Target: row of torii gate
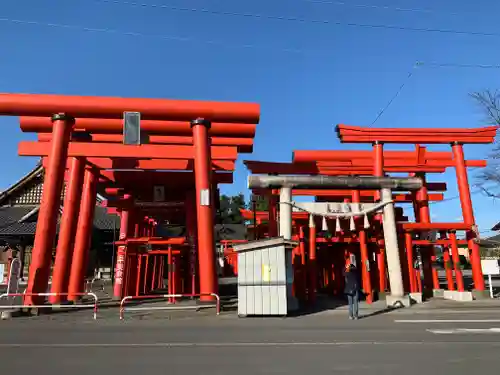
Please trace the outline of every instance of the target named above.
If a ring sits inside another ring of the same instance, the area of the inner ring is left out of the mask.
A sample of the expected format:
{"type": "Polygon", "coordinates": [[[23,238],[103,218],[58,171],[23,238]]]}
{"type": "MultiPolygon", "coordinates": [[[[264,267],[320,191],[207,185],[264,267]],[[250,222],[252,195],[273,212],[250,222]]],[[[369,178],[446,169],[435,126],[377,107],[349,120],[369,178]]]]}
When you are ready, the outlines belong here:
{"type": "MultiPolygon", "coordinates": [[[[52,278],[50,302],[77,301],[84,285],[97,192],[108,198],[105,204],[109,211],[121,215],[121,224],[115,266],[114,296],[140,295],[162,287],[164,270],[168,268],[168,290],[211,300],[209,294],[218,292],[214,235],[214,221],[218,198],[218,184],[232,183],[232,174],[239,153],[251,153],[260,111],[258,104],[170,100],[21,94],[0,94],[0,115],[20,116],[20,130],[37,134],[39,140],[19,143],[19,155],[42,157],[45,170],[45,179],[25,300],[25,304],[37,304],[41,298],[35,295],[46,291],[52,278]],[[186,233],[181,237],[160,237],[157,230],[164,222],[186,226],[186,233]],[[65,190],[63,210],[56,239],[56,228],[64,184],[65,190]],[[130,114],[141,118],[126,124],[130,114]],[[55,247],[55,262],[51,265],[51,255],[55,247]]],[[[383,176],[392,173],[404,173],[424,179],[427,173],[442,173],[449,167],[455,167],[464,221],[457,223],[435,223],[430,221],[429,202],[442,200],[447,184],[427,182],[416,192],[398,191],[391,197],[394,202],[411,202],[417,222],[409,223],[401,208],[396,208],[398,235],[406,292],[419,292],[418,279],[413,272],[414,247],[418,245],[423,264],[425,290],[439,289],[438,273],[432,266],[435,259],[434,244],[451,249],[452,264],[447,264],[448,289],[465,290],[458,259],[458,245],[467,244],[471,254],[474,288],[483,292],[484,284],[466,167],[485,167],[486,161],[464,159],[463,144],[491,144],[496,134],[496,127],[472,129],[374,129],[340,125],[337,129],[342,143],[373,143],[372,151],[294,151],[292,163],[244,162],[252,174],[352,176],[383,176]],[[415,144],[415,151],[384,151],[384,144],[415,144]],[[451,152],[432,152],[421,146],[427,144],[451,144],[451,152]],[[440,239],[429,239],[423,235],[430,231],[440,232],[440,239]],[[456,231],[466,232],[466,240],[457,240],[456,231]]],[[[383,293],[388,290],[386,257],[379,213],[363,220],[319,220],[304,212],[293,212],[295,235],[301,241],[297,251],[295,294],[314,303],[317,290],[335,279],[335,290],[339,291],[338,267],[349,253],[356,254],[362,265],[363,285],[370,301],[374,292],[383,293]],[[333,235],[322,237],[316,227],[321,226],[333,235]]],[[[375,203],[380,201],[379,191],[347,189],[337,190],[292,190],[288,194],[315,196],[317,201],[352,203],[375,203]]],[[[258,189],[253,193],[269,197],[270,212],[244,212],[249,220],[257,219],[259,236],[278,236],[278,202],[279,189],[258,189]]]]}
{"type": "Polygon", "coordinates": [[[121,216],[120,235],[115,265],[114,297],[142,294],[163,286],[163,272],[168,268],[168,288],[172,289],[181,276],[179,272],[171,272],[176,258],[179,266],[184,261],[183,277],[192,281],[176,288],[177,293],[202,294],[201,299],[210,299],[209,293],[217,292],[216,262],[214,248],[214,230],[215,204],[218,200],[218,184],[232,183],[235,164],[238,154],[252,152],[255,133],[260,114],[259,104],[155,99],[144,99],[26,94],[0,94],[0,115],[18,116],[22,132],[38,133],[38,141],[22,141],[17,149],[20,156],[41,156],[45,170],[45,177],[24,304],[35,305],[45,302],[43,294],[50,288],[50,302],[79,301],[84,288],[97,192],[108,198],[105,204],[109,210],[121,216]],[[187,235],[177,238],[157,237],[158,224],[187,225],[187,235]],[[56,231],[64,183],[66,186],[57,242],[56,231]],[[56,261],[51,262],[54,247],[56,261]]]}
{"type": "MultiPolygon", "coordinates": [[[[488,144],[494,142],[497,126],[473,129],[433,129],[367,128],[344,125],[337,125],[337,133],[342,143],[368,143],[373,145],[372,150],[350,150],[334,151],[304,150],[294,151],[292,163],[278,163],[255,161],[245,161],[247,167],[253,175],[265,175],[388,176],[395,173],[420,178],[423,184],[417,191],[402,190],[393,192],[391,200],[395,203],[412,203],[416,222],[410,222],[400,206],[395,209],[397,224],[399,255],[404,291],[408,293],[432,295],[442,290],[436,266],[435,246],[442,246],[448,291],[464,292],[468,289],[463,279],[458,247],[465,244],[469,250],[473,276],[473,288],[480,296],[485,287],[481,266],[477,229],[474,217],[467,171],[467,167],[486,167],[486,160],[465,160],[463,144],[488,144]],[[443,192],[447,190],[446,182],[426,182],[426,174],[443,174],[447,168],[455,168],[463,221],[459,222],[431,222],[429,203],[443,200],[443,192]],[[384,144],[414,144],[414,151],[384,151],[384,144]],[[428,151],[424,144],[447,144],[451,146],[451,152],[428,151]],[[423,284],[420,267],[417,262],[418,257],[422,261],[423,284]],[[457,232],[465,233],[464,239],[457,239],[457,232]]],[[[369,220],[366,214],[343,219],[341,213],[359,211],[360,204],[381,202],[380,190],[332,189],[316,189],[296,187],[285,193],[285,203],[289,201],[291,196],[311,196],[324,204],[294,204],[297,209],[292,213],[293,227],[293,238],[299,241],[299,245],[295,250],[294,265],[296,278],[295,289],[298,298],[314,303],[318,289],[334,294],[342,294],[343,286],[342,270],[347,262],[351,262],[353,255],[361,270],[363,287],[368,303],[390,290],[386,249],[383,233],[383,217],[378,210],[369,220]],[[314,207],[328,207],[326,202],[337,203],[336,211],[342,218],[332,219],[329,214],[314,211],[314,207]],[[304,209],[310,207],[311,212],[304,209]]],[[[279,228],[280,195],[283,201],[283,189],[264,189],[257,187],[252,192],[269,200],[269,212],[243,211],[245,218],[254,222],[254,232],[257,238],[278,236],[284,232],[279,228]]]]}

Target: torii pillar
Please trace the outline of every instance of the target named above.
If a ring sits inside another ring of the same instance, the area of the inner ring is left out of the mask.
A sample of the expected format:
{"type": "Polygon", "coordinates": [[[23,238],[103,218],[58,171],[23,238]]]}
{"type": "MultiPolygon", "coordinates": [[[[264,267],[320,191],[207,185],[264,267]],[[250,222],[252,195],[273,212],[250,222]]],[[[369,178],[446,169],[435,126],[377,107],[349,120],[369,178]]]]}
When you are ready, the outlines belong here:
{"type": "Polygon", "coordinates": [[[72,262],[68,290],[68,300],[76,301],[82,298],[77,294],[84,292],[84,283],[88,262],[92,235],[94,214],[95,210],[98,178],[98,171],[91,167],[87,167],[85,171],[81,205],[79,214],[72,262]]]}
{"type": "Polygon", "coordinates": [[[77,222],[79,214],[84,174],[85,160],[74,156],[71,160],[67,182],[67,189],[65,197],[56,252],[56,256],[54,265],[51,292],[57,294],[50,297],[50,302],[55,304],[67,299],[66,296],[58,295],[61,293],[67,293],[69,281],[71,263],[75,241],[75,237],[77,229],[77,222]]]}
{"type": "Polygon", "coordinates": [[[71,131],[74,124],[74,118],[62,113],[52,116],[52,121],[53,125],[51,147],[48,159],[48,165],[45,172],[43,189],[32,254],[32,258],[29,270],[29,278],[24,303],[28,305],[41,303],[45,298],[43,297],[29,296],[30,293],[46,293],[50,274],[52,252],[56,234],[56,227],[61,201],[61,194],[66,166],[71,131]]]}
{"type": "MultiPolygon", "coordinates": [[[[127,256],[126,254],[127,250],[127,247],[123,245],[119,245],[117,250],[115,267],[114,274],[113,297],[116,299],[122,299],[124,292],[124,284],[126,260],[127,256]]],[[[126,239],[129,235],[130,217],[130,213],[129,209],[122,209],[120,217],[120,227],[119,240],[122,241],[126,239]]],[[[127,193],[124,197],[124,200],[128,200],[132,198],[127,193]]]]}
{"type": "Polygon", "coordinates": [[[212,293],[218,293],[218,283],[216,271],[215,260],[214,221],[212,206],[215,202],[211,202],[212,195],[210,191],[212,187],[211,180],[212,169],[211,168],[211,160],[210,141],[208,132],[211,126],[211,122],[202,118],[191,121],[191,125],[193,133],[193,144],[195,152],[194,166],[195,178],[197,210],[198,251],[200,294],[200,301],[212,301],[213,297],[206,295],[212,293]]]}
{"type": "MultiPolygon", "coordinates": [[[[456,142],[452,144],[452,150],[454,159],[456,166],[456,171],[458,187],[460,199],[464,222],[475,228],[476,226],[473,211],[472,203],[468,178],[463,149],[463,144],[456,142]]],[[[471,264],[473,273],[474,289],[480,292],[485,291],[485,286],[484,277],[482,272],[480,252],[478,243],[476,241],[476,233],[473,231],[467,231],[466,236],[471,254],[471,264]]]]}

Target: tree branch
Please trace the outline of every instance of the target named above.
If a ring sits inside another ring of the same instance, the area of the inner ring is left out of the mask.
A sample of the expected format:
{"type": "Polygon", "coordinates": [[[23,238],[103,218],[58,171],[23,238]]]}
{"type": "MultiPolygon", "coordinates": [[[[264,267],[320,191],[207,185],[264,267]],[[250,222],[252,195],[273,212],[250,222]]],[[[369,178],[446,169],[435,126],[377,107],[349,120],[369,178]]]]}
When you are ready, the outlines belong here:
{"type": "MultiPolygon", "coordinates": [[[[496,144],[489,156],[490,162],[487,167],[478,174],[476,178],[478,182],[477,187],[487,196],[493,198],[500,198],[500,145],[496,144]]],[[[496,125],[500,124],[500,90],[482,90],[484,91],[474,92],[469,95],[476,103],[484,114],[486,122],[491,125],[496,125]]]]}

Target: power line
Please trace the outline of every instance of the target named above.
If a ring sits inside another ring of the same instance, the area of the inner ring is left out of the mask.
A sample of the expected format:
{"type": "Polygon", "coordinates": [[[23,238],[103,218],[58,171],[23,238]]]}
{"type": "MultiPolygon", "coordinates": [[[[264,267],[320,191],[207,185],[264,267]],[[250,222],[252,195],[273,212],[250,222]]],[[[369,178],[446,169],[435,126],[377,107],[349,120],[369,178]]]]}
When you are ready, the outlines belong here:
{"type": "Polygon", "coordinates": [[[425,67],[444,68],[461,68],[484,69],[500,69],[500,65],[490,64],[470,64],[452,63],[448,63],[428,62],[418,62],[419,66],[425,67]]]}
{"type": "Polygon", "coordinates": [[[500,65],[471,64],[449,63],[425,62],[418,61],[420,62],[416,62],[412,69],[408,73],[406,77],[400,86],[393,95],[388,102],[380,111],[372,122],[371,125],[375,124],[392,104],[402,91],[414,74],[417,67],[447,68],[460,68],[495,69],[500,69],[500,65]]]}
{"type": "Polygon", "coordinates": [[[399,95],[413,75],[415,71],[415,69],[418,65],[420,63],[416,63],[413,67],[408,73],[406,78],[400,86],[396,92],[378,114],[374,120],[372,121],[371,125],[374,125],[391,105],[394,101],[399,95]]]}
{"type": "Polygon", "coordinates": [[[297,54],[318,53],[324,52],[326,51],[314,50],[306,50],[290,48],[278,48],[252,44],[234,44],[212,40],[201,40],[190,37],[185,37],[160,34],[153,34],[106,28],[99,28],[89,27],[71,24],[49,23],[44,22],[7,18],[0,18],[0,22],[7,22],[17,24],[67,29],[88,32],[113,34],[117,35],[150,38],[156,38],[170,41],[183,42],[194,42],[221,46],[229,48],[261,49],[271,51],[278,51],[297,54]]]}
{"type": "MultiPolygon", "coordinates": [[[[316,0],[299,0],[300,2],[320,5],[341,6],[354,8],[369,9],[391,11],[399,12],[422,13],[431,14],[439,12],[430,9],[414,8],[393,7],[389,6],[366,4],[353,4],[348,2],[338,1],[316,0]]],[[[123,0],[124,1],[114,0],[93,0],[96,2],[100,2],[120,4],[144,7],[148,7],[161,8],[175,10],[186,10],[190,8],[179,7],[162,4],[155,4],[134,2],[123,0]]],[[[462,14],[452,12],[447,12],[446,15],[457,16],[462,14]]]]}
{"type": "MultiPolygon", "coordinates": [[[[202,40],[189,37],[161,34],[153,34],[124,30],[105,28],[90,27],[72,24],[65,24],[6,18],[0,18],[0,22],[5,22],[23,25],[28,25],[45,27],[69,29],[88,32],[105,33],[125,36],[129,36],[151,38],[156,38],[170,41],[185,42],[194,42],[221,46],[229,48],[261,49],[266,50],[298,54],[321,53],[325,53],[325,50],[306,50],[298,48],[279,48],[254,44],[235,44],[213,40],[202,40]]],[[[467,64],[449,63],[417,63],[421,66],[424,65],[436,67],[471,68],[496,69],[500,68],[500,65],[467,64]]],[[[356,24],[345,24],[336,22],[335,24],[339,25],[356,26],[356,24]]],[[[496,34],[489,34],[489,36],[500,36],[500,33],[496,34]]],[[[398,28],[401,29],[410,30],[412,29],[398,28]]],[[[419,31],[425,31],[423,28],[419,31]]],[[[380,27],[376,25],[372,27],[380,27]]],[[[391,26],[386,27],[391,28],[391,26]]]]}
{"type": "Polygon", "coordinates": [[[382,5],[362,4],[354,4],[347,2],[338,1],[318,0],[300,0],[301,2],[308,3],[323,5],[344,6],[356,8],[361,8],[370,9],[391,11],[400,12],[421,13],[432,14],[444,14],[452,16],[458,16],[463,14],[453,12],[449,12],[445,13],[437,12],[431,9],[413,8],[407,8],[386,6],[382,5]]]}
{"type": "Polygon", "coordinates": [[[234,16],[238,17],[263,19],[317,24],[343,26],[376,29],[384,29],[404,31],[426,32],[461,35],[484,36],[489,36],[500,37],[500,33],[496,32],[491,32],[469,31],[453,29],[425,28],[402,26],[382,24],[375,24],[348,22],[344,22],[315,19],[309,19],[297,17],[279,16],[275,16],[262,14],[233,12],[212,10],[204,8],[194,8],[182,7],[160,4],[150,4],[134,2],[123,0],[93,0],[94,2],[148,8],[164,9],[185,12],[192,12],[203,13],[213,15],[234,16]]]}

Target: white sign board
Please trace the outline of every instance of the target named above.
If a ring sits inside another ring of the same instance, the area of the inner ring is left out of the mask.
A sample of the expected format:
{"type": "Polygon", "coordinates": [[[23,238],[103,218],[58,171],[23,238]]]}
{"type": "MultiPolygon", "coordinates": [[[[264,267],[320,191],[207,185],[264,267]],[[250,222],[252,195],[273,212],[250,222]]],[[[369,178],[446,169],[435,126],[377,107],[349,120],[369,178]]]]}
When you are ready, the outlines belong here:
{"type": "Polygon", "coordinates": [[[210,204],[210,190],[208,189],[202,189],[200,192],[200,205],[203,206],[209,206],[210,204]]]}
{"type": "Polygon", "coordinates": [[[498,259],[481,259],[481,265],[483,273],[483,274],[488,276],[489,285],[490,297],[494,299],[494,294],[492,282],[492,275],[499,275],[500,273],[500,264],[498,259]]]}
{"type": "Polygon", "coordinates": [[[499,260],[495,259],[483,259],[481,260],[481,264],[482,270],[484,275],[500,275],[500,267],[499,260]]]}

